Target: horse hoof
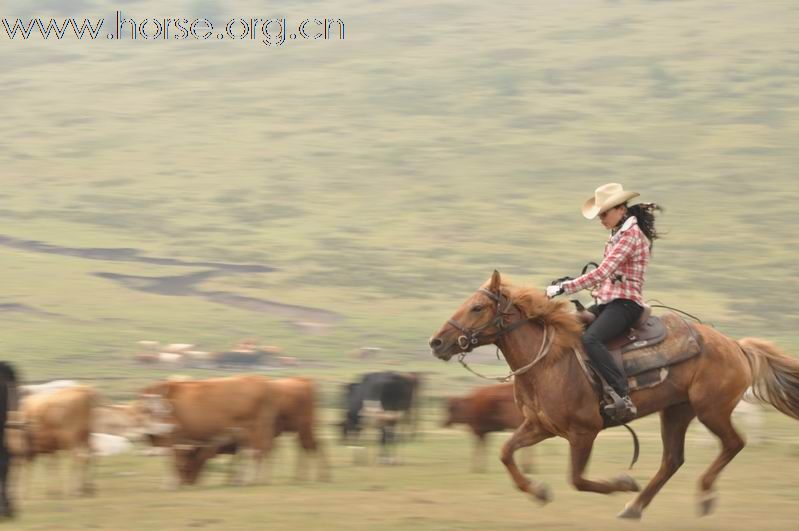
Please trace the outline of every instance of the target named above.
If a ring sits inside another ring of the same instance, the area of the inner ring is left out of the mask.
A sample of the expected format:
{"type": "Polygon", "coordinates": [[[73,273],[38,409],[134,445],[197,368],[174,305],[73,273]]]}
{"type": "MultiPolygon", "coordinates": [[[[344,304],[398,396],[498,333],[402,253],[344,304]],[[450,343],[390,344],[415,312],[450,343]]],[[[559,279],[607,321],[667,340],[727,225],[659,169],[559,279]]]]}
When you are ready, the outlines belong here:
{"type": "Polygon", "coordinates": [[[639,492],[640,488],[635,479],[630,476],[626,474],[622,474],[617,477],[615,481],[618,489],[624,492],[639,492]]]}
{"type": "Polygon", "coordinates": [[[642,513],[640,509],[635,506],[634,502],[629,502],[625,507],[617,516],[619,518],[630,519],[634,519],[636,520],[641,519],[642,513]]]}
{"type": "Polygon", "coordinates": [[[535,486],[535,491],[532,495],[543,505],[544,505],[552,501],[553,497],[551,489],[546,483],[540,483],[535,486]]]}
{"type": "Polygon", "coordinates": [[[699,511],[699,517],[706,516],[713,512],[717,501],[717,497],[715,493],[709,492],[703,494],[700,496],[699,511]]]}

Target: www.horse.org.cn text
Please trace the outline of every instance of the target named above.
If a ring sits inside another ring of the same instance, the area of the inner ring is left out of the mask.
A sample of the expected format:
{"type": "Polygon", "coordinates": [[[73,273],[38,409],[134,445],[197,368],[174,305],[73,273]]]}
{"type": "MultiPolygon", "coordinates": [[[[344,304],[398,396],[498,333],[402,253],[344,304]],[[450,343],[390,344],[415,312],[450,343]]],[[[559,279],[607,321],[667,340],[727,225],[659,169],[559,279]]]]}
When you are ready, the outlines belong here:
{"type": "Polygon", "coordinates": [[[105,18],[92,19],[84,18],[45,19],[41,17],[25,19],[2,18],[2,35],[9,39],[26,41],[32,38],[47,40],[73,39],[92,41],[104,40],[113,41],[155,41],[216,40],[221,41],[240,40],[257,41],[267,46],[279,46],[292,41],[345,40],[345,24],[340,18],[307,18],[295,24],[291,24],[284,18],[241,17],[228,19],[224,24],[216,24],[208,18],[136,18],[123,15],[121,11],[116,11],[113,26],[109,28],[105,18]]]}

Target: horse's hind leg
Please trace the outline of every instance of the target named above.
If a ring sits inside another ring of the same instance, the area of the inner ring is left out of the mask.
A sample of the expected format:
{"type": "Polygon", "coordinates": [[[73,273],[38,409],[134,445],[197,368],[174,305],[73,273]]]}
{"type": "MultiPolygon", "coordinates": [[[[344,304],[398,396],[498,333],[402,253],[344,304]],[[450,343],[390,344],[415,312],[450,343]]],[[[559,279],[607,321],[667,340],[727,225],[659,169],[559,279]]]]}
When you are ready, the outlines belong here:
{"type": "Polygon", "coordinates": [[[533,449],[530,447],[526,447],[528,448],[523,449],[522,460],[522,470],[526,473],[530,473],[534,472],[533,459],[533,449]]]}
{"type": "Polygon", "coordinates": [[[572,463],[571,479],[572,483],[577,490],[608,494],[614,492],[621,492],[638,491],[639,487],[633,478],[625,474],[611,480],[589,480],[583,475],[592,451],[593,444],[598,432],[594,431],[570,432],[568,438],[570,444],[572,463]]]}
{"type": "Polygon", "coordinates": [[[527,478],[519,469],[514,459],[513,455],[516,450],[536,444],[541,441],[549,438],[553,435],[545,431],[538,425],[526,419],[503,446],[501,453],[501,460],[507,469],[518,489],[532,495],[544,503],[550,501],[551,497],[549,488],[544,483],[537,483],[527,478]]]}
{"type": "Polygon", "coordinates": [[[689,402],[670,406],[661,412],[661,433],[663,448],[661,465],[658,471],[645,488],[633,501],[629,503],[618,516],[622,518],[640,518],[643,510],[649,505],[653,498],[684,462],[684,454],[685,436],[688,426],[695,416],[695,412],[689,402]]]}
{"type": "Polygon", "coordinates": [[[722,446],[720,453],[700,479],[700,489],[699,512],[701,516],[709,514],[714,508],[716,496],[713,490],[714,483],[720,473],[724,468],[745,446],[745,442],[735,429],[731,421],[731,414],[734,404],[730,407],[716,409],[709,407],[704,411],[698,411],[698,418],[707,428],[719,438],[722,446]]]}

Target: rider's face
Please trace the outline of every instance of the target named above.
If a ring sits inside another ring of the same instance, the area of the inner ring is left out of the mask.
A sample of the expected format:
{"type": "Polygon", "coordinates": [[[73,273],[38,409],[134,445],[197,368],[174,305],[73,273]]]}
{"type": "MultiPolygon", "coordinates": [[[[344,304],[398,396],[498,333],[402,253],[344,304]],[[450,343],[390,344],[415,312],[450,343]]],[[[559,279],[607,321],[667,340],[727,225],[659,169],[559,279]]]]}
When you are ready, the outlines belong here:
{"type": "Polygon", "coordinates": [[[600,221],[605,228],[609,230],[617,226],[621,220],[626,210],[623,204],[608,210],[598,215],[600,221]]]}

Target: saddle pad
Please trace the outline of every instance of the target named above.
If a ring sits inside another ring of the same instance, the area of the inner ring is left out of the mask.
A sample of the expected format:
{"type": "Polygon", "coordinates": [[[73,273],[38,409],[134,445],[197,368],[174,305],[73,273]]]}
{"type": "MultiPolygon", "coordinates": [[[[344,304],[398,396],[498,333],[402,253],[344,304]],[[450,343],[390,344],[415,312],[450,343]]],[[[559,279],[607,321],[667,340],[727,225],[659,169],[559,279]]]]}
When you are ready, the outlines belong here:
{"type": "Polygon", "coordinates": [[[699,354],[701,347],[699,336],[690,324],[674,313],[668,313],[660,318],[667,330],[667,336],[664,341],[654,345],[624,352],[622,356],[624,371],[628,378],[636,376],[650,370],[669,366],[691,358],[699,354]]]}
{"type": "Polygon", "coordinates": [[[645,389],[656,386],[663,382],[668,376],[670,368],[668,367],[662,367],[657,369],[652,369],[628,378],[628,385],[630,391],[645,389]]]}

